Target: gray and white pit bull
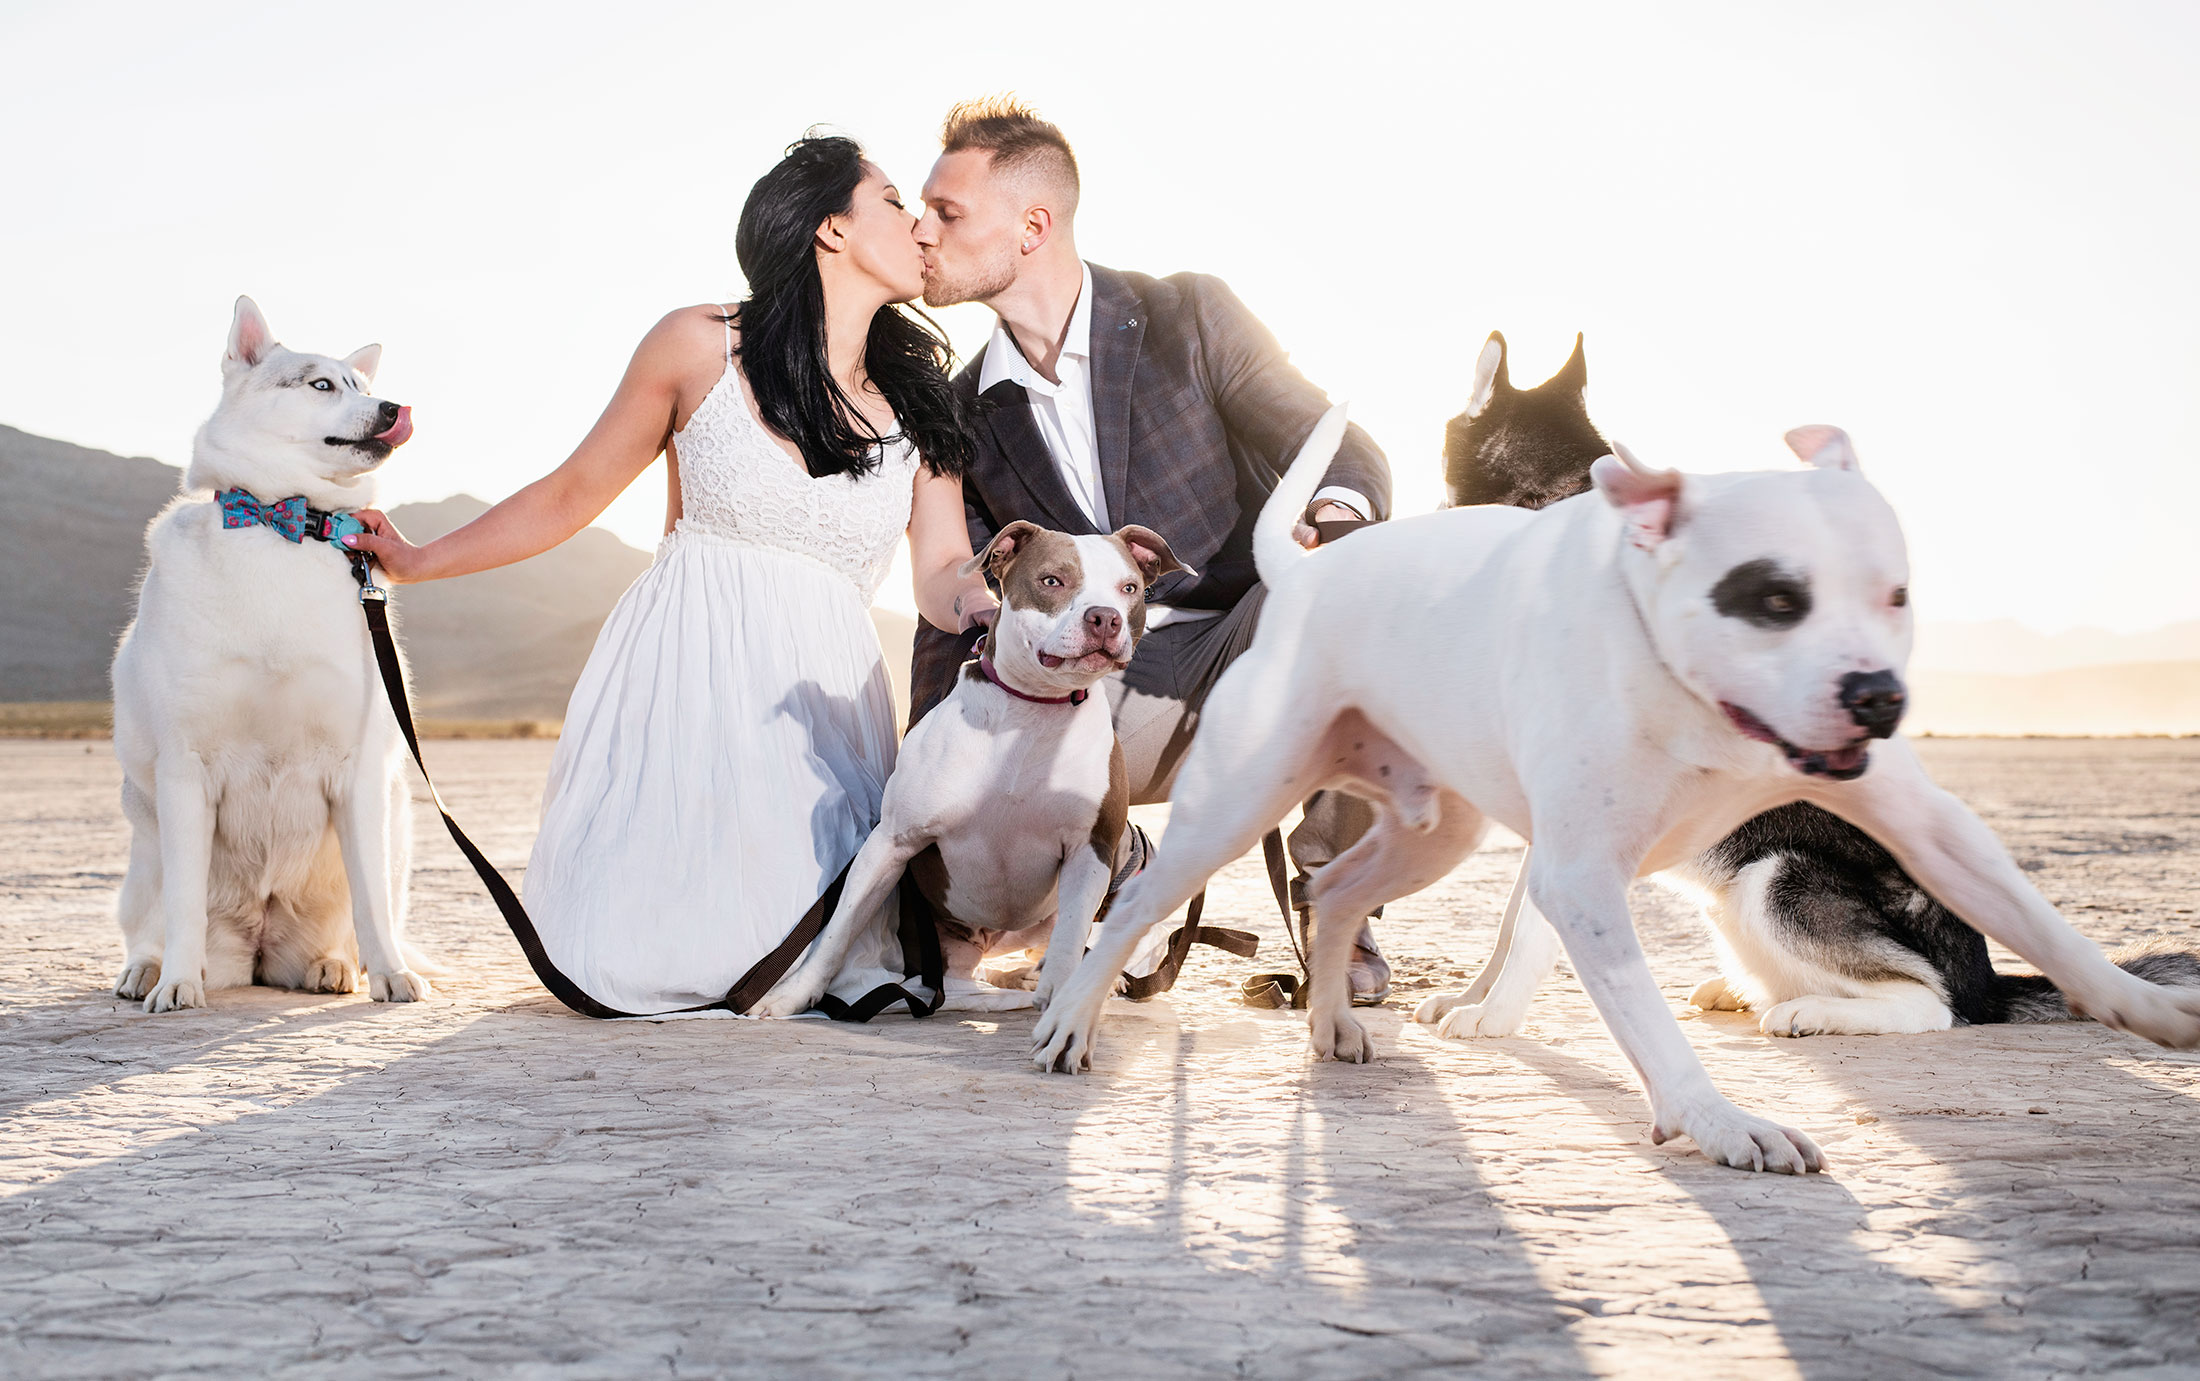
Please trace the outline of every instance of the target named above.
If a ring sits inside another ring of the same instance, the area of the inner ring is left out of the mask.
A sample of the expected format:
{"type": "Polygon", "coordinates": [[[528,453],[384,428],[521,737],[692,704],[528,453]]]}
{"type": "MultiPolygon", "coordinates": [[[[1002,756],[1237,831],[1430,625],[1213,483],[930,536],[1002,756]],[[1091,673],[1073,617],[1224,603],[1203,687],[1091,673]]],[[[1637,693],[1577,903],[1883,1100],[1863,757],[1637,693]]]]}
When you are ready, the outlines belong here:
{"type": "Polygon", "coordinates": [[[1583,985],[1647,1088],[1656,1142],[1682,1134],[1723,1165],[1794,1173],[1823,1166],[1809,1137],[1745,1112],[1716,1091],[1657,987],[1629,919],[1626,890],[1636,877],[1689,861],[1744,821],[1785,802],[1811,801],[1875,837],[1934,898],[2038,966],[2072,1002],[2105,1023],[2175,1048],[2200,1045],[2200,991],[2156,986],[2120,969],[2058,916],[1976,815],[1931,782],[1896,728],[1912,632],[1905,547],[1893,511],[1859,472],[1850,439],[1836,427],[1798,428],[1787,440],[1810,468],[1707,476],[1646,468],[1619,447],[1592,467],[1595,490],[1539,510],[1464,507],[1392,522],[1305,554],[1289,533],[1344,429],[1340,409],[1320,425],[1259,517],[1254,555],[1270,593],[1255,641],[1218,682],[1175,784],[1168,847],[1120,892],[1101,938],[1034,1029],[1035,1063],[1070,1072],[1087,1066],[1113,976],[1138,940],[1312,790],[1337,786],[1378,804],[1377,825],[1316,878],[1309,1031],[1316,1057],[1365,1062],[1370,1039],[1350,1009],[1345,966],[1360,916],[1444,877],[1497,821],[1532,841],[1528,899],[1555,927],[1583,985]]]}
{"type": "Polygon", "coordinates": [[[810,1009],[838,974],[865,918],[875,915],[913,862],[915,881],[940,915],[971,931],[1018,932],[1052,923],[1034,1000],[1042,1007],[1083,952],[1093,919],[1129,855],[1127,778],[1107,698],[1093,689],[1102,678],[1127,666],[1145,630],[1145,588],[1166,573],[1186,569],[1158,534],[1134,524],[1109,534],[1072,536],[1018,520],[1007,525],[961,571],[988,569],[999,586],[1002,606],[982,648],[948,697],[910,730],[884,792],[880,820],[854,860],[838,907],[807,954],[753,1009],[757,1016],[788,1017],[810,1009]]]}

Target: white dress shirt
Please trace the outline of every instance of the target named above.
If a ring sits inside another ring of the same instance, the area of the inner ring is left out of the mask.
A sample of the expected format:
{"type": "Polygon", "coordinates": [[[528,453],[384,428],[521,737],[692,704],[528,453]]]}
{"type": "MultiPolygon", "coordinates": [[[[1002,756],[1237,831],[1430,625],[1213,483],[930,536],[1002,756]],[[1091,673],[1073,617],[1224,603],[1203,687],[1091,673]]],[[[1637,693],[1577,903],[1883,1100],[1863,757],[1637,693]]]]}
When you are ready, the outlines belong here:
{"type": "MultiPolygon", "coordinates": [[[[1024,388],[1030,398],[1032,419],[1066,488],[1097,531],[1106,532],[1121,524],[1111,522],[1100,471],[1091,383],[1091,357],[1093,284],[1091,267],[1083,265],[1080,293],[1070,318],[1055,369],[1059,382],[1049,381],[1028,362],[1005,322],[998,322],[981,363],[978,391],[982,393],[1006,379],[1024,388]]],[[[1168,622],[1213,617],[1222,611],[1180,608],[1156,603],[1148,606],[1147,628],[1159,627],[1168,622]]],[[[1318,492],[1313,503],[1339,502],[1364,518],[1370,506],[1356,491],[1330,486],[1318,492]]]]}

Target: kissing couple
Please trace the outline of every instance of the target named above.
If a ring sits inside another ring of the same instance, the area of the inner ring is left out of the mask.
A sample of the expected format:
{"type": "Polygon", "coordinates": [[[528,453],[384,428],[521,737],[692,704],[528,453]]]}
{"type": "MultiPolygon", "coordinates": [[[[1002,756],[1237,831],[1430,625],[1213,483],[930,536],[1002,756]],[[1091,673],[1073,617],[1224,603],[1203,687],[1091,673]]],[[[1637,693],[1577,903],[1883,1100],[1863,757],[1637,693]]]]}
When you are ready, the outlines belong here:
{"type": "MultiPolygon", "coordinates": [[[[912,723],[942,698],[998,605],[981,574],[961,571],[1001,528],[1020,519],[1078,535],[1138,524],[1160,532],[1184,564],[1148,591],[1146,635],[1132,664],[1104,680],[1135,804],[1165,801],[1209,688],[1252,639],[1263,600],[1250,546],[1258,508],[1330,403],[1220,279],[1191,272],[1156,278],[1084,262],[1076,245],[1079,167],[1064,133],[1013,98],[992,98],[951,109],[918,213],[853,140],[812,132],[752,186],[734,234],[746,297],[671,311],[644,337],[600,418],[566,461],[460,529],[417,546],[373,509],[355,542],[396,583],[448,578],[524,560],[566,540],[593,520],[662,453],[669,464],[667,527],[654,559],[608,616],[571,697],[524,886],[526,905],[554,967],[602,1005],[636,1015],[745,1004],[796,958],[783,943],[853,858],[876,823],[898,742],[889,678],[868,609],[905,533],[920,623],[912,664],[912,723]],[[912,302],[938,307],[978,301],[999,319],[983,355],[956,374],[945,336],[912,302]]],[[[1389,466],[1367,434],[1350,429],[1297,534],[1313,546],[1316,522],[1389,517],[1389,466]]],[[[889,895],[828,990],[849,1003],[916,972],[889,895]]],[[[1364,803],[1329,791],[1311,799],[1289,849],[1303,875],[1334,859],[1372,823],[1364,803]]],[[[1364,927],[1351,971],[1356,1002],[1387,996],[1389,969],[1364,927]]]]}

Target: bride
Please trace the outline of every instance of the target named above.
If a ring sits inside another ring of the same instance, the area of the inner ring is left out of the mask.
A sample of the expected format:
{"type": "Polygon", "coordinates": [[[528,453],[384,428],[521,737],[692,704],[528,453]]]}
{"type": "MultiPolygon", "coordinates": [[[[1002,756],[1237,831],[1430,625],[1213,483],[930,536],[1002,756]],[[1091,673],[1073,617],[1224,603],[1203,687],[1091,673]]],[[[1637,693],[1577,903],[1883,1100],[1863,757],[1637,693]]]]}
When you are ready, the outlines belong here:
{"type": "MultiPolygon", "coordinates": [[[[810,136],[754,185],[739,218],[734,247],[750,293],[735,306],[704,305],[671,312],[645,337],[601,418],[566,462],[455,532],[415,547],[378,511],[360,512],[370,531],[353,540],[396,582],[445,578],[516,562],[558,544],[588,524],[662,452],[671,470],[667,533],[654,560],[609,614],[570,701],[525,882],[525,903],[553,965],[598,1003],[625,1013],[655,1014],[760,995],[790,955],[772,956],[854,855],[875,822],[897,744],[890,685],[868,608],[904,530],[910,538],[918,610],[934,625],[962,633],[996,608],[980,577],[957,574],[970,555],[960,476],[973,447],[946,372],[951,352],[930,322],[902,308],[923,289],[914,221],[894,187],[848,138],[810,136]]],[[[833,989],[845,999],[901,972],[884,915],[833,989]]]]}

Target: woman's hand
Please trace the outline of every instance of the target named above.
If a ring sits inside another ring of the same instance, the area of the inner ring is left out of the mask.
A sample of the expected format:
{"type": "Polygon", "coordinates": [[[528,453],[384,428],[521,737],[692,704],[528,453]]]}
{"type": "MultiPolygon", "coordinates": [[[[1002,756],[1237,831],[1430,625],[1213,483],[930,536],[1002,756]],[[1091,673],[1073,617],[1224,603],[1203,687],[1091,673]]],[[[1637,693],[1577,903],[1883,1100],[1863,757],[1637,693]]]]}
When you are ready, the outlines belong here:
{"type": "Polygon", "coordinates": [[[367,526],[368,532],[345,537],[344,546],[368,553],[389,582],[399,584],[431,578],[424,555],[427,550],[408,541],[384,512],[370,508],[357,510],[352,516],[367,526]]]}
{"type": "Polygon", "coordinates": [[[964,574],[961,568],[973,558],[968,526],[969,516],[959,478],[940,476],[921,466],[915,478],[908,535],[917,608],[923,619],[942,631],[963,635],[979,625],[990,626],[999,606],[979,572],[964,574]]]}

